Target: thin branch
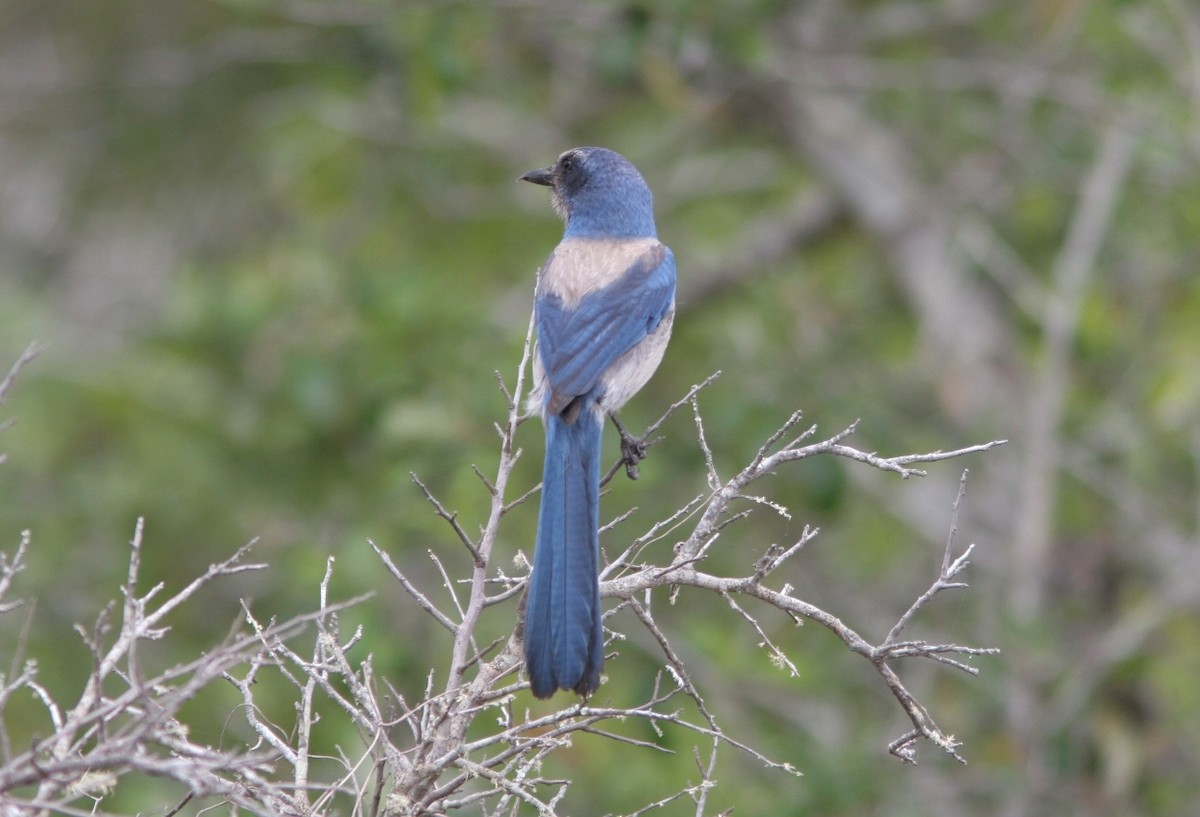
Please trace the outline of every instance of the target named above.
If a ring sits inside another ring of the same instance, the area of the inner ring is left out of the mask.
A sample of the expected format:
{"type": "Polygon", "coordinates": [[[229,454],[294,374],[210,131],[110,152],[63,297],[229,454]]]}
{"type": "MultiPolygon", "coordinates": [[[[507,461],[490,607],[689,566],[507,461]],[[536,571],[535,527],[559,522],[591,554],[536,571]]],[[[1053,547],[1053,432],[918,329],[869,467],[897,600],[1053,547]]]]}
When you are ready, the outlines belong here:
{"type": "Polygon", "coordinates": [[[435,604],[410,581],[405,574],[400,571],[386,552],[381,549],[372,541],[368,540],[370,546],[383,562],[389,571],[400,583],[403,589],[429,614],[452,634],[457,632],[458,624],[440,611],[435,604]]]}
{"type": "Polygon", "coordinates": [[[2,380],[0,378],[0,406],[4,403],[8,393],[22,369],[40,355],[44,349],[35,343],[30,343],[10,368],[2,380]]]}
{"type": "MultiPolygon", "coordinates": [[[[450,525],[461,542],[468,550],[477,566],[482,563],[482,557],[476,544],[458,521],[457,512],[451,512],[446,509],[415,473],[410,473],[410,477],[420,489],[427,501],[434,506],[435,513],[450,525]]],[[[497,490],[494,485],[488,484],[488,491],[494,494],[497,490]]]]}

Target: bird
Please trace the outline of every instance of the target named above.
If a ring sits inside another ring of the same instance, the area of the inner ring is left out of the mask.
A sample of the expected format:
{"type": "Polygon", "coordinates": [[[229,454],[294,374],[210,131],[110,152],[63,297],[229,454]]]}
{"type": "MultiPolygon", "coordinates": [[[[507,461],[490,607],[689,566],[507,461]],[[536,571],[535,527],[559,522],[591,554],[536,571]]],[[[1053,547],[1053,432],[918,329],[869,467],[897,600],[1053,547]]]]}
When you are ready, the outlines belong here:
{"type": "Polygon", "coordinates": [[[625,432],[614,414],[648,382],[663,358],[671,332],[675,310],[676,267],[673,252],[658,240],[651,191],[634,165],[619,153],[601,147],[579,147],[564,151],[553,165],[525,173],[519,179],[551,188],[551,204],[565,224],[562,238],[539,270],[534,301],[536,344],[528,411],[542,416],[545,433],[545,458],[533,565],[525,602],[524,646],[526,671],[534,697],[549,698],[559,690],[572,690],[586,699],[598,688],[605,655],[599,589],[599,507],[601,442],[605,418],[612,416],[621,435],[625,462],[644,455],[644,446],[625,432]]]}

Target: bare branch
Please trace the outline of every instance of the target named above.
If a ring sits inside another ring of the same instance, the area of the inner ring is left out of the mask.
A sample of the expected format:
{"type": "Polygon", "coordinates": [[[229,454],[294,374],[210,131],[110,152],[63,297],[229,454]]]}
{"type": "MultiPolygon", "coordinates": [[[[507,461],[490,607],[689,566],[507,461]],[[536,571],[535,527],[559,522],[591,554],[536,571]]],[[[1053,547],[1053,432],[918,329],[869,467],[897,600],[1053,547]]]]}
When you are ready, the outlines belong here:
{"type": "Polygon", "coordinates": [[[9,391],[22,369],[40,355],[43,349],[35,343],[30,343],[0,381],[0,406],[4,403],[9,391]]]}
{"type": "Polygon", "coordinates": [[[398,580],[405,591],[416,600],[420,606],[452,634],[457,632],[458,625],[438,609],[434,603],[414,585],[408,579],[396,566],[389,555],[378,547],[373,541],[368,540],[369,544],[385,565],[391,574],[398,580]]]}
{"type": "MultiPolygon", "coordinates": [[[[476,544],[458,522],[457,513],[448,511],[433,494],[430,490],[419,478],[414,472],[409,475],[413,481],[420,489],[428,502],[434,506],[436,514],[450,525],[463,545],[468,549],[477,565],[479,564],[482,558],[476,544]]],[[[495,486],[488,484],[489,493],[495,494],[496,490],[495,486]]]]}
{"type": "MultiPolygon", "coordinates": [[[[636,814],[650,813],[689,797],[699,817],[705,816],[722,746],[732,748],[768,768],[796,775],[800,771],[730,733],[722,722],[722,702],[711,698],[653,612],[654,595],[690,588],[716,595],[789,678],[799,674],[784,642],[762,617],[759,604],[799,624],[810,620],[832,631],[847,649],[869,661],[912,725],[888,750],[906,762],[915,762],[917,742],[926,739],[961,762],[957,740],[940,729],[925,706],[907,689],[891,664],[901,658],[923,658],[975,675],[969,660],[995,649],[899,638],[938,591],[959,587],[974,545],[956,554],[958,514],[966,495],[964,471],[937,580],[904,612],[883,640],[874,644],[833,613],[797,597],[778,573],[816,540],[819,530],[807,524],[791,543],[760,545],[739,541],[743,568],[731,575],[709,569],[709,555],[732,542],[731,526],[763,508],[790,517],[790,510],[769,491],[769,477],[790,464],[825,454],[910,476],[922,473],[907,466],[987,451],[1001,441],[954,450],[884,457],[846,445],[857,424],[815,443],[816,425],[799,430],[802,414],[795,411],[767,438],[741,470],[721,482],[695,394],[712,379],[691,388],[664,416],[688,404],[706,465],[703,490],[632,538],[602,572],[601,595],[619,600],[605,615],[605,630],[616,643],[628,638],[617,612],[628,609],[657,645],[664,662],[648,695],[629,707],[568,700],[537,717],[523,710],[521,607],[510,632],[477,644],[481,622],[512,624],[510,601],[524,589],[524,576],[506,576],[494,554],[504,515],[533,492],[508,500],[509,482],[520,451],[513,445],[525,384],[523,372],[506,396],[507,418],[498,424],[500,453],[494,478],[475,468],[490,512],[477,537],[471,537],[419,479],[413,481],[472,556],[468,577],[456,576],[434,548],[426,549],[454,606],[448,615],[375,542],[368,543],[408,596],[448,634],[450,661],[428,672],[423,689],[401,691],[375,673],[371,656],[354,657],[374,636],[361,626],[345,637],[338,616],[347,604],[329,600],[335,562],[328,558],[314,612],[281,623],[260,619],[243,603],[242,634],[232,632],[220,646],[194,662],[164,670],[149,670],[137,647],[169,633],[165,618],[214,580],[264,566],[242,562],[253,541],[172,595],[161,585],[140,589],[145,530],[140,520],[132,540],[120,607],[103,612],[90,629],[79,628],[95,665],[78,702],[62,707],[38,683],[32,661],[0,681],[0,712],[16,691],[27,690],[41,701],[55,727],[53,736],[41,740],[0,768],[0,797],[33,785],[43,810],[70,813],[70,799],[87,790],[99,802],[112,782],[127,774],[153,774],[181,783],[183,803],[209,797],[258,814],[422,815],[478,807],[486,814],[509,815],[522,804],[555,815],[571,782],[542,777],[541,764],[576,740],[615,741],[626,751],[663,752],[672,735],[689,734],[699,779],[650,796],[636,814]],[[220,753],[192,742],[175,717],[183,703],[215,679],[234,687],[249,745],[220,753]],[[352,726],[361,742],[321,757],[315,747],[318,724],[333,718],[352,726]],[[293,693],[294,717],[282,718],[259,699],[271,675],[293,693]],[[292,641],[310,623],[315,631],[312,645],[301,650],[292,641]],[[647,726],[651,735],[628,732],[630,721],[647,726]]],[[[0,604],[24,564],[28,536],[12,560],[0,559],[0,604]]],[[[604,527],[605,539],[619,539],[632,510],[617,511],[604,527]]]]}

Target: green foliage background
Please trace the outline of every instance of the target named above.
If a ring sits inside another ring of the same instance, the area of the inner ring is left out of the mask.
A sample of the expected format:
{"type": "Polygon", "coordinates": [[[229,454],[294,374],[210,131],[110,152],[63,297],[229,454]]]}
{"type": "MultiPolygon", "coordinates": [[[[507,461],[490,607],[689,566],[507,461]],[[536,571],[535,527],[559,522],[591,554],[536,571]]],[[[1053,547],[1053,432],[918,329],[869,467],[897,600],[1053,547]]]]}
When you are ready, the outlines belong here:
{"type": "MultiPolygon", "coordinates": [[[[717,368],[725,374],[701,397],[708,437],[727,476],[797,407],[829,434],[862,417],[857,445],[891,455],[1011,437],[1010,447],[976,462],[962,535],[980,545],[970,591],[934,604],[918,623],[925,638],[1002,646],[977,679],[915,665],[902,668],[944,727],[966,742],[967,768],[925,749],[918,768],[902,767],[883,750],[907,725],[874,674],[820,630],[765,618],[802,672],[798,679],[772,668],[752,633],[713,600],[684,595],[664,625],[691,654],[713,706],[770,754],[803,770],[798,781],[729,754],[713,802],[742,814],[1176,814],[1199,797],[1200,729],[1197,534],[1200,307],[1200,190],[1196,130],[1200,14],[1180,2],[991,2],[433,3],[126,0],[101,4],[14,0],[0,9],[0,366],[35,338],[47,346],[3,407],[19,423],[0,436],[0,548],[34,531],[25,591],[38,599],[25,651],[40,657],[46,686],[67,696],[88,667],[70,625],[90,620],[120,584],[135,518],[147,518],[147,579],[178,586],[251,537],[271,570],[210,589],[205,609],[180,612],[162,662],[195,655],[237,621],[241,597],[278,616],[311,609],[327,555],[337,557],[336,592],[377,594],[354,612],[381,673],[414,693],[442,654],[436,631],[380,569],[370,538],[435,587],[429,549],[452,565],[464,558],[409,479],[416,472],[470,527],[483,520],[487,498],[470,465],[491,468],[504,404],[492,373],[512,378],[527,326],[534,272],[560,234],[543,192],[514,180],[575,144],[604,144],[632,158],[655,190],[660,234],[678,255],[681,283],[676,335],[661,371],[625,414],[636,428],[717,368]],[[1036,576],[1015,566],[1030,407],[1046,349],[1042,309],[1102,133],[1118,120],[1137,132],[1135,154],[1082,299],[1054,433],[1062,448],[1048,556],[1036,576]],[[1007,338],[974,361],[958,355],[984,331],[947,300],[957,340],[939,333],[898,272],[903,237],[882,229],[839,181],[835,159],[810,143],[797,98],[842,99],[903,151],[907,177],[919,187],[912,224],[939,223],[974,297],[1007,338]],[[1017,585],[1040,589],[1035,615],[1012,604],[1017,585]]],[[[945,463],[922,486],[883,480],[842,464],[811,460],[770,483],[792,521],[762,514],[713,558],[741,570],[770,542],[794,540],[806,522],[824,531],[790,570],[798,594],[879,637],[935,575],[959,468],[945,463]]],[[[666,736],[678,755],[660,757],[599,738],[577,741],[552,773],[575,778],[575,813],[626,813],[696,775],[685,736],[666,736]]],[[[614,483],[605,509],[639,508],[609,539],[615,547],[705,488],[691,419],[680,413],[634,483],[614,483]]],[[[657,665],[652,644],[628,644],[602,691],[618,700],[644,693],[657,665]]],[[[164,812],[167,792],[118,790],[106,808],[164,812]]],[[[519,491],[539,480],[540,430],[523,428],[519,491]]],[[[508,552],[529,551],[537,511],[532,504],[508,519],[508,552]]],[[[210,701],[213,743],[245,738],[228,714],[234,699],[210,701]]],[[[5,654],[16,654],[22,621],[0,626],[5,654]]],[[[34,734],[47,724],[9,709],[9,723],[34,734]]]]}

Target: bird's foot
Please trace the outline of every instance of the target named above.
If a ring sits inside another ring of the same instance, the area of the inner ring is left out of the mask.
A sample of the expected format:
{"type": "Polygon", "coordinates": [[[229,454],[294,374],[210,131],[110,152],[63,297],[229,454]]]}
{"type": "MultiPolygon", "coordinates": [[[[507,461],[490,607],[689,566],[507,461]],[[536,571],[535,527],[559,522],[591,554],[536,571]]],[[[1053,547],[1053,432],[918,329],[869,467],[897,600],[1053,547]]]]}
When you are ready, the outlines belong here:
{"type": "Polygon", "coordinates": [[[646,457],[650,443],[643,437],[635,437],[626,430],[615,415],[611,415],[614,424],[620,436],[620,443],[622,458],[628,478],[632,480],[637,480],[639,476],[638,465],[646,457]]]}

